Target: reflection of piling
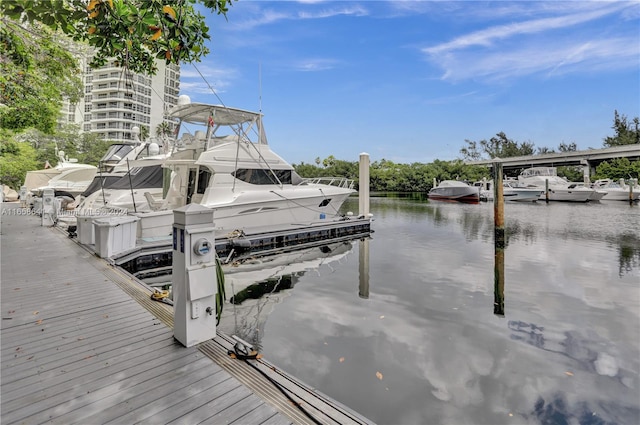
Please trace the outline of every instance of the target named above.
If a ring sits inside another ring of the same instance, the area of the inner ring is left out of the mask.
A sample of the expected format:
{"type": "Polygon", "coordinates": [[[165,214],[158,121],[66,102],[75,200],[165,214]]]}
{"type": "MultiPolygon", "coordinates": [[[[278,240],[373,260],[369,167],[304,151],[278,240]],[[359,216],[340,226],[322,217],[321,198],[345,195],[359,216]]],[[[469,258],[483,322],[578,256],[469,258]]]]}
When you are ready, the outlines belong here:
{"type": "Polygon", "coordinates": [[[501,317],[505,316],[504,307],[504,249],[499,249],[496,245],[495,256],[494,291],[494,314],[501,317]]]}
{"type": "Polygon", "coordinates": [[[496,160],[493,164],[494,176],[494,224],[495,228],[494,237],[495,261],[494,270],[494,315],[504,316],[504,258],[505,240],[504,217],[503,175],[503,167],[500,160],[496,160]]]}
{"type": "Polygon", "coordinates": [[[359,169],[359,216],[364,216],[366,217],[369,213],[369,202],[370,166],[370,161],[369,154],[364,152],[360,154],[359,169]]]}
{"type": "Polygon", "coordinates": [[[629,183],[629,202],[631,206],[633,203],[633,188],[634,182],[632,179],[629,183]]]}
{"type": "Polygon", "coordinates": [[[360,298],[369,299],[369,238],[364,238],[359,241],[359,294],[360,298]]]}

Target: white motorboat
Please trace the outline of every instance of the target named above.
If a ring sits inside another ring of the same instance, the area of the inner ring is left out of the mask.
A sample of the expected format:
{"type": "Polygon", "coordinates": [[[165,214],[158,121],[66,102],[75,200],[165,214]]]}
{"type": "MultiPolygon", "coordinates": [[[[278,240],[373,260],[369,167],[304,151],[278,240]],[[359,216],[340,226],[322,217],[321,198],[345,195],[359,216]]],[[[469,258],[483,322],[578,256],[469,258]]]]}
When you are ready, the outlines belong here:
{"type": "Polygon", "coordinates": [[[636,201],[640,200],[640,187],[637,182],[637,179],[631,179],[628,185],[625,182],[623,178],[616,182],[611,179],[599,179],[593,185],[594,188],[600,191],[605,191],[607,194],[604,200],[609,201],[630,201],[628,200],[636,201]]]}
{"type": "MultiPolygon", "coordinates": [[[[518,187],[516,182],[508,180],[503,180],[503,200],[509,202],[536,202],[544,192],[544,190],[535,188],[518,187]]],[[[480,199],[484,201],[494,201],[494,195],[493,182],[485,179],[481,181],[475,182],[473,185],[479,189],[480,199]]]]}
{"type": "Polygon", "coordinates": [[[588,200],[591,202],[596,202],[601,200],[607,196],[608,192],[605,191],[598,188],[592,187],[591,187],[585,183],[581,182],[572,182],[569,184],[569,188],[583,187],[592,189],[593,191],[591,195],[588,200]]]}
{"type": "Polygon", "coordinates": [[[28,171],[25,180],[24,185],[30,196],[42,196],[44,189],[50,188],[59,193],[74,197],[83,192],[89,185],[93,179],[97,171],[97,167],[91,165],[78,163],[77,159],[69,159],[66,155],[64,151],[57,151],[58,163],[55,167],[38,170],[28,171]]]}
{"type": "Polygon", "coordinates": [[[518,177],[519,187],[531,187],[544,190],[539,200],[546,200],[547,194],[545,193],[547,185],[549,190],[548,197],[549,201],[588,202],[593,195],[593,190],[587,187],[574,185],[574,187],[570,187],[571,183],[557,175],[557,169],[554,167],[533,167],[528,169],[523,170],[518,177]]]}
{"type": "Polygon", "coordinates": [[[196,125],[204,129],[186,135],[174,142],[175,152],[163,165],[173,172],[165,198],[155,201],[152,214],[145,216],[156,223],[147,228],[146,236],[158,236],[171,234],[172,210],[190,203],[196,203],[214,209],[214,226],[217,233],[222,234],[236,230],[265,227],[276,229],[328,220],[340,217],[339,209],[347,198],[355,192],[352,181],[345,178],[335,178],[332,185],[322,181],[302,179],[291,165],[273,151],[268,144],[263,125],[261,113],[223,106],[200,103],[191,103],[187,96],[181,96],[179,103],[168,114],[178,120],[178,133],[187,125],[196,125]]]}
{"type": "Polygon", "coordinates": [[[467,203],[478,203],[480,199],[479,193],[479,189],[464,182],[455,180],[444,180],[437,184],[434,178],[434,186],[428,193],[428,198],[433,200],[462,202],[467,203]]]}

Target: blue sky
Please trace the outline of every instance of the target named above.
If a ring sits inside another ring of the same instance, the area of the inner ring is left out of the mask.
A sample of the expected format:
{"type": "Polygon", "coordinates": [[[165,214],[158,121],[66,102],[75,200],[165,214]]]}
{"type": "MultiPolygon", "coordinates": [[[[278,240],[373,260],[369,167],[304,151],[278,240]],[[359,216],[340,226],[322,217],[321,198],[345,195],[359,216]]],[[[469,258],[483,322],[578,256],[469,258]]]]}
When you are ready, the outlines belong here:
{"type": "Polygon", "coordinates": [[[230,7],[227,19],[204,11],[211,32],[210,53],[202,62],[181,67],[181,92],[196,100],[264,112],[265,127],[271,148],[291,163],[309,162],[332,155],[341,160],[356,161],[361,152],[369,153],[373,162],[383,159],[404,163],[459,159],[466,140],[488,140],[500,131],[516,141],[557,149],[559,143],[576,143],[579,149],[600,148],[604,137],[615,134],[611,128],[615,110],[631,119],[640,116],[640,2],[601,1],[493,1],[261,1],[239,0],[230,7]]]}

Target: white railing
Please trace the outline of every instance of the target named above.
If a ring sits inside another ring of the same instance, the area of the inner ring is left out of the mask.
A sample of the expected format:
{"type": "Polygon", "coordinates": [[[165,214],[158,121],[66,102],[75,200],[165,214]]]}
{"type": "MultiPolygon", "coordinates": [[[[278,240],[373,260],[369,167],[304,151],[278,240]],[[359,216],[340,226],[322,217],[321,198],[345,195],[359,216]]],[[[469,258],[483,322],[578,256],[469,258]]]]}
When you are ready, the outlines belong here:
{"type": "Polygon", "coordinates": [[[344,188],[353,189],[354,184],[355,184],[354,180],[342,177],[317,177],[313,178],[304,178],[302,183],[311,184],[321,184],[339,187],[344,188]]]}

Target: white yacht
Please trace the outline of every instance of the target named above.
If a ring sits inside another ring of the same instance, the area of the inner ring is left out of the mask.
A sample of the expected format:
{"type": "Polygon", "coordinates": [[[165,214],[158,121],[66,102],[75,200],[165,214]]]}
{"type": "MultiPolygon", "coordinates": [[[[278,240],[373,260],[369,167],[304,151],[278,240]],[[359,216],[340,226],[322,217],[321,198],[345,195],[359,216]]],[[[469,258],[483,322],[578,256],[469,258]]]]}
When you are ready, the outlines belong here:
{"type": "Polygon", "coordinates": [[[631,179],[628,185],[625,182],[623,178],[616,182],[611,179],[599,179],[593,184],[593,188],[601,191],[605,191],[607,194],[604,199],[608,201],[630,201],[628,200],[636,201],[640,200],[640,187],[637,182],[637,179],[631,179]]]}
{"type": "Polygon", "coordinates": [[[91,211],[103,208],[127,212],[151,211],[150,199],[152,203],[157,198],[162,198],[164,178],[170,175],[170,170],[163,169],[162,165],[170,153],[161,152],[159,144],[154,142],[141,142],[137,140],[133,143],[117,143],[112,145],[100,161],[100,170],[89,187],[83,192],[77,206],[77,210],[91,211]]]}
{"type": "Polygon", "coordinates": [[[93,179],[97,171],[97,167],[91,165],[79,163],[77,159],[73,158],[68,158],[64,151],[59,151],[55,150],[58,157],[58,162],[56,166],[39,170],[28,171],[26,175],[24,185],[31,196],[42,196],[44,189],[50,188],[59,193],[63,193],[68,196],[70,195],[74,197],[83,192],[93,179]]]}
{"type": "Polygon", "coordinates": [[[546,200],[546,187],[547,181],[549,190],[548,197],[550,201],[585,202],[589,201],[594,194],[593,190],[583,186],[582,187],[575,185],[571,187],[571,183],[557,175],[557,169],[554,167],[534,167],[523,170],[518,177],[519,187],[532,187],[544,190],[539,200],[546,200]]]}
{"type": "Polygon", "coordinates": [[[222,234],[236,230],[265,227],[276,229],[328,220],[339,217],[339,209],[347,198],[354,193],[353,181],[345,178],[330,179],[334,184],[301,178],[290,164],[270,149],[264,130],[261,113],[218,105],[190,102],[188,96],[181,96],[178,104],[168,114],[179,121],[177,135],[188,126],[193,125],[203,129],[185,135],[174,143],[174,153],[163,164],[172,171],[171,181],[163,199],[149,200],[154,212],[140,215],[141,219],[154,224],[142,225],[145,229],[138,237],[170,235],[173,218],[172,210],[190,203],[196,203],[214,209],[214,226],[217,232],[222,234]]]}
{"type": "MultiPolygon", "coordinates": [[[[509,180],[503,180],[503,199],[507,202],[536,202],[545,191],[542,189],[536,188],[518,187],[516,182],[509,180]]],[[[474,183],[474,187],[479,188],[480,200],[485,201],[494,201],[494,193],[493,182],[486,179],[482,180],[474,183]]]]}

